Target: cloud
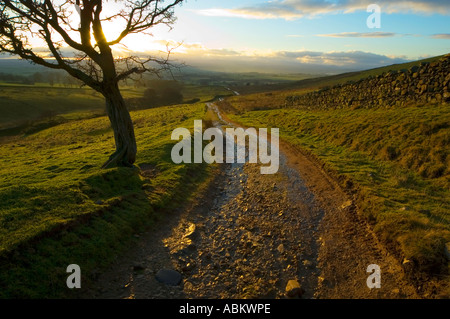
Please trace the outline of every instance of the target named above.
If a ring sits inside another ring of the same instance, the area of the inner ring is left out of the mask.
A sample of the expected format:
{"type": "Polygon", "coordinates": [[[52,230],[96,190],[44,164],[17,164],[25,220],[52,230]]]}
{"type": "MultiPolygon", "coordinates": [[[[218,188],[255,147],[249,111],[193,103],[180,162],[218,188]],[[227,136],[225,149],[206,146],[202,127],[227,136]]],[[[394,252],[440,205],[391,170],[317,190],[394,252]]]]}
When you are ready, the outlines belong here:
{"type": "Polygon", "coordinates": [[[262,63],[270,63],[277,60],[286,62],[292,66],[309,64],[316,65],[324,65],[349,68],[350,69],[363,69],[407,62],[407,59],[403,57],[389,57],[384,55],[361,51],[336,51],[326,52],[305,50],[289,51],[263,51],[235,50],[223,48],[219,49],[209,48],[199,43],[184,43],[174,52],[174,56],[178,59],[190,59],[194,58],[215,60],[214,59],[233,61],[250,61],[262,63]]]}
{"type": "Polygon", "coordinates": [[[358,37],[367,38],[377,38],[394,37],[398,35],[397,33],[387,32],[369,32],[365,33],[355,32],[342,32],[344,33],[330,34],[321,34],[317,36],[324,37],[331,37],[338,38],[351,37],[355,37],[360,38],[358,37]]]}
{"type": "MultiPolygon", "coordinates": [[[[293,20],[305,17],[312,17],[320,15],[342,13],[346,14],[358,11],[366,11],[368,6],[373,3],[373,0],[364,0],[360,1],[352,0],[338,0],[334,1],[324,0],[282,0],[280,1],[270,1],[250,6],[228,9],[230,8],[215,8],[196,10],[198,14],[209,16],[230,17],[253,19],[278,19],[293,20]]],[[[381,0],[377,0],[377,4],[381,7],[383,13],[408,13],[431,14],[436,13],[446,15],[450,15],[450,1],[446,0],[401,0],[397,1],[381,0]]]]}
{"type": "MultiPolygon", "coordinates": [[[[162,40],[154,39],[148,50],[141,52],[126,50],[114,52],[123,57],[130,55],[145,58],[149,56],[165,58],[167,53],[164,48],[175,48],[171,53],[171,59],[175,64],[180,63],[216,71],[231,72],[246,72],[309,73],[338,73],[375,68],[383,66],[408,62],[407,58],[399,56],[389,56],[361,51],[331,51],[327,52],[307,50],[277,51],[267,51],[224,48],[212,48],[197,42],[185,42],[181,43],[171,40],[162,40]]],[[[51,55],[46,48],[37,48],[33,49],[42,56],[50,59],[51,55]]],[[[62,48],[62,52],[68,57],[74,57],[74,52],[69,48],[62,48]]],[[[437,38],[450,38],[450,34],[438,34],[437,38]]],[[[350,36],[366,36],[363,34],[354,34],[350,36]]],[[[384,35],[378,34],[378,36],[389,36],[388,34],[384,35]]]]}
{"type": "Polygon", "coordinates": [[[184,54],[196,54],[204,56],[237,56],[242,54],[237,51],[224,48],[219,49],[215,49],[209,48],[200,43],[186,43],[182,42],[182,43],[170,40],[155,40],[154,43],[161,45],[161,47],[173,48],[173,53],[184,54]]]}
{"type": "Polygon", "coordinates": [[[193,44],[185,44],[178,50],[174,52],[173,57],[177,61],[182,62],[195,67],[205,68],[216,71],[235,72],[252,72],[256,71],[263,72],[336,73],[374,68],[389,65],[403,63],[409,61],[404,57],[392,57],[369,52],[357,51],[336,51],[328,52],[301,50],[302,51],[254,51],[223,49],[216,49],[208,48],[200,44],[197,43],[193,44]]]}
{"type": "Polygon", "coordinates": [[[290,34],[292,35],[287,35],[284,37],[293,38],[300,38],[304,37],[304,35],[290,34]]]}
{"type": "MultiPolygon", "coordinates": [[[[332,74],[361,70],[408,62],[408,58],[396,56],[390,56],[360,51],[336,51],[326,52],[305,50],[293,51],[259,51],[237,50],[226,48],[210,48],[200,43],[183,43],[173,51],[171,59],[176,64],[183,64],[212,71],[229,72],[254,72],[287,73],[332,74]]],[[[155,50],[149,50],[144,52],[136,52],[128,51],[122,53],[144,58],[151,56],[157,57],[163,51],[155,50]]],[[[46,48],[35,48],[42,55],[51,58],[46,48]]],[[[155,40],[162,47],[166,47],[167,41],[155,40]]],[[[177,45],[176,41],[169,41],[169,46],[177,45]]],[[[66,55],[70,56],[71,51],[67,48],[66,55]]]]}
{"type": "Polygon", "coordinates": [[[235,59],[248,59],[259,60],[263,59],[272,60],[284,60],[292,63],[313,64],[324,64],[328,65],[356,67],[375,66],[375,67],[389,64],[402,63],[408,61],[402,57],[390,57],[383,55],[361,51],[338,51],[326,52],[305,50],[291,51],[262,51],[234,50],[223,48],[219,49],[209,48],[199,43],[184,43],[173,53],[180,58],[185,57],[191,57],[196,56],[202,58],[209,57],[207,58],[235,59]]]}
{"type": "Polygon", "coordinates": [[[297,62],[309,64],[322,64],[342,67],[359,68],[369,68],[387,65],[408,62],[404,57],[390,57],[373,53],[360,51],[321,52],[313,51],[279,51],[276,55],[282,58],[288,58],[296,60],[297,62]]]}
{"type": "Polygon", "coordinates": [[[437,39],[450,39],[450,34],[446,33],[447,34],[436,34],[432,35],[432,38],[437,39]]]}
{"type": "Polygon", "coordinates": [[[292,11],[288,8],[283,8],[278,6],[268,5],[264,5],[262,6],[241,8],[235,9],[228,9],[218,8],[195,10],[198,14],[206,16],[219,17],[228,17],[237,18],[256,19],[260,20],[263,19],[273,19],[282,18],[288,20],[293,20],[305,16],[295,11],[292,11]]]}
{"type": "Polygon", "coordinates": [[[212,9],[207,9],[193,10],[201,15],[207,16],[218,17],[225,17],[242,18],[259,19],[276,18],[276,15],[269,12],[263,13],[259,13],[253,10],[239,9],[228,9],[214,8],[210,8],[212,9]]]}

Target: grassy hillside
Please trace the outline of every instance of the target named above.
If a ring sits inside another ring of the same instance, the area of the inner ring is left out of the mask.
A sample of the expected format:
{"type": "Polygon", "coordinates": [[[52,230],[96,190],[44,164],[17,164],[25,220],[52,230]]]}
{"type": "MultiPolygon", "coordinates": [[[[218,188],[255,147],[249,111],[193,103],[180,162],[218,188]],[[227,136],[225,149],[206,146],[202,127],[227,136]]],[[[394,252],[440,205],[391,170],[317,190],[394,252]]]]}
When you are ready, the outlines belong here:
{"type": "Polygon", "coordinates": [[[200,165],[173,165],[170,154],[173,143],[170,139],[172,130],[178,127],[193,127],[193,119],[201,119],[205,114],[205,104],[168,107],[132,113],[139,149],[137,164],[141,169],[118,168],[104,171],[99,169],[109,154],[114,151],[114,139],[107,117],[66,123],[28,136],[12,137],[4,141],[0,149],[1,166],[0,175],[0,297],[41,298],[60,297],[70,293],[65,285],[66,278],[65,267],[76,262],[83,270],[85,284],[104,265],[111,261],[132,239],[133,235],[151,225],[154,220],[185,203],[196,188],[208,178],[211,167],[200,165]]]}
{"type": "Polygon", "coordinates": [[[450,141],[450,114],[448,105],[427,105],[419,107],[413,106],[388,109],[373,109],[312,111],[280,108],[287,93],[282,91],[229,98],[221,103],[222,108],[229,113],[229,118],[248,127],[271,127],[280,128],[281,136],[284,140],[309,152],[323,163],[327,171],[334,175],[351,194],[355,194],[355,200],[381,240],[395,253],[408,269],[421,270],[412,274],[418,276],[425,274],[439,279],[449,274],[449,265],[445,253],[445,245],[450,242],[450,169],[449,145],[450,141]]]}

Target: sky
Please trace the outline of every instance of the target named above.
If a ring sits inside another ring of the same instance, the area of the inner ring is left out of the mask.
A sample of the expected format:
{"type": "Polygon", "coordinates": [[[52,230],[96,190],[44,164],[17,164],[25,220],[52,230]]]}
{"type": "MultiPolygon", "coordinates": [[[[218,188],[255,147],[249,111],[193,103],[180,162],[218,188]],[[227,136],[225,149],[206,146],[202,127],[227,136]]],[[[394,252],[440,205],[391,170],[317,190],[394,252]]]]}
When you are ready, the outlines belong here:
{"type": "Polygon", "coordinates": [[[414,1],[387,1],[377,0],[363,1],[341,0],[275,0],[271,1],[257,0],[189,0],[175,10],[177,21],[170,32],[163,28],[154,32],[154,37],[142,42],[141,36],[130,40],[129,49],[140,51],[149,51],[169,41],[174,48],[177,43],[184,43],[172,54],[176,59],[183,60],[196,66],[228,70],[251,71],[255,69],[262,71],[279,70],[285,72],[297,72],[326,69],[332,71],[336,69],[349,70],[365,69],[450,53],[450,0],[414,1]],[[369,28],[367,21],[374,11],[367,12],[369,4],[377,4],[380,9],[380,28],[369,28]]]}
{"type": "MultiPolygon", "coordinates": [[[[367,69],[425,58],[450,53],[450,0],[404,0],[398,1],[376,0],[359,1],[349,0],[219,0],[188,0],[174,10],[177,20],[170,31],[164,26],[151,29],[152,37],[141,34],[129,36],[119,45],[114,48],[118,54],[149,55],[158,55],[168,47],[175,48],[172,52],[172,59],[192,66],[216,71],[304,73],[331,73],[367,69]],[[370,28],[367,21],[374,12],[367,10],[370,4],[376,4],[381,11],[379,28],[370,28]]],[[[115,39],[122,29],[120,23],[113,22],[104,28],[109,39],[115,39]]],[[[110,1],[105,13],[113,12],[120,3],[110,1]]]]}

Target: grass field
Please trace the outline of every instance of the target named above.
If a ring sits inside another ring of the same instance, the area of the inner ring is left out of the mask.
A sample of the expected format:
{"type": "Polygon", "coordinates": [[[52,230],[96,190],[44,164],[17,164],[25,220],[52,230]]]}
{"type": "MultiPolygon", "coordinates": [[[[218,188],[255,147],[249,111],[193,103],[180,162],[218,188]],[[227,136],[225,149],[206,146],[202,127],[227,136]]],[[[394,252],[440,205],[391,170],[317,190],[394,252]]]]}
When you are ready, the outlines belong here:
{"type": "Polygon", "coordinates": [[[132,113],[139,149],[137,164],[141,170],[124,168],[100,170],[102,164],[114,150],[114,140],[108,119],[106,117],[66,123],[28,136],[16,136],[4,141],[0,149],[1,166],[0,173],[0,298],[46,298],[59,297],[69,292],[65,285],[65,267],[74,263],[80,265],[88,281],[101,266],[107,264],[132,240],[133,236],[151,225],[156,219],[187,202],[194,191],[207,179],[212,168],[201,165],[175,165],[171,160],[171,149],[175,142],[170,140],[172,130],[178,127],[192,127],[194,119],[203,119],[206,110],[204,104],[168,107],[132,113]]]}
{"type": "Polygon", "coordinates": [[[249,127],[270,127],[280,128],[281,137],[288,142],[312,153],[323,163],[329,172],[336,173],[343,186],[358,191],[358,205],[372,225],[379,238],[399,257],[411,261],[420,269],[432,274],[441,274],[447,271],[448,263],[444,254],[445,244],[450,241],[450,202],[450,176],[449,171],[450,113],[447,105],[370,110],[306,111],[287,109],[252,110],[255,106],[249,102],[249,111],[245,111],[249,97],[236,97],[224,105],[227,109],[238,110],[229,115],[230,119],[249,127]]]}

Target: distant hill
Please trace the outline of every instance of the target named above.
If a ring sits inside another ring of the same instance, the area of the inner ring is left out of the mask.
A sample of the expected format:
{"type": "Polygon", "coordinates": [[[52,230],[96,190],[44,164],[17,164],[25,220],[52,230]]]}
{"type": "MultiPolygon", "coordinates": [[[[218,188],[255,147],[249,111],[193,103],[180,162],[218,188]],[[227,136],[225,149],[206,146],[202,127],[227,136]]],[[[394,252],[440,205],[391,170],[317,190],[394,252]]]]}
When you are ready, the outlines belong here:
{"type": "Polygon", "coordinates": [[[378,68],[361,71],[344,73],[335,75],[310,78],[286,84],[268,85],[235,88],[239,93],[244,94],[258,93],[271,91],[292,90],[297,90],[308,89],[313,90],[345,83],[352,81],[356,82],[357,81],[372,76],[376,76],[391,71],[397,71],[410,68],[414,66],[418,66],[423,62],[433,62],[441,59],[444,55],[439,56],[416,61],[400,64],[396,64],[378,68]]]}
{"type": "Polygon", "coordinates": [[[31,75],[37,72],[44,72],[49,70],[43,66],[31,64],[30,62],[24,60],[20,60],[15,58],[0,58],[0,72],[4,73],[8,73],[18,75],[26,76],[31,75]]]}
{"type": "MultiPolygon", "coordinates": [[[[357,81],[361,79],[382,74],[389,71],[396,70],[408,69],[423,62],[432,62],[440,59],[443,56],[439,56],[401,64],[396,64],[378,68],[332,75],[322,75],[325,73],[295,73],[291,74],[283,73],[280,69],[280,74],[272,73],[243,72],[237,73],[210,71],[203,69],[190,66],[183,67],[173,73],[174,77],[183,82],[199,85],[222,85],[232,87],[234,91],[244,94],[258,93],[272,91],[288,90],[317,89],[338,84],[342,84],[351,81],[357,81]]],[[[0,69],[2,73],[8,73],[18,75],[29,76],[37,72],[45,72],[49,70],[41,66],[32,64],[27,61],[11,58],[0,58],[0,69]]]]}

